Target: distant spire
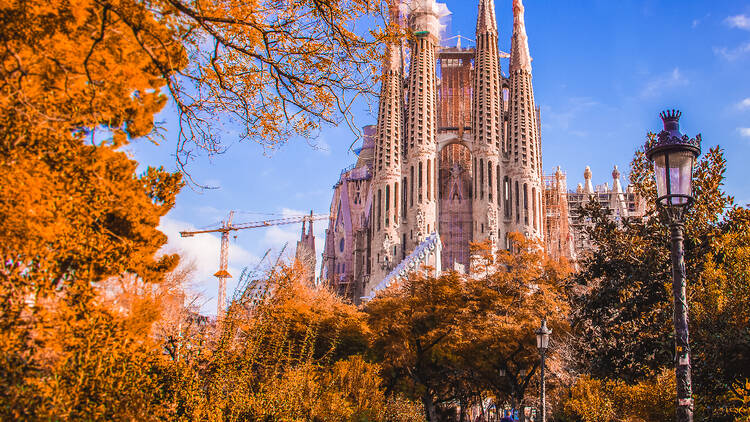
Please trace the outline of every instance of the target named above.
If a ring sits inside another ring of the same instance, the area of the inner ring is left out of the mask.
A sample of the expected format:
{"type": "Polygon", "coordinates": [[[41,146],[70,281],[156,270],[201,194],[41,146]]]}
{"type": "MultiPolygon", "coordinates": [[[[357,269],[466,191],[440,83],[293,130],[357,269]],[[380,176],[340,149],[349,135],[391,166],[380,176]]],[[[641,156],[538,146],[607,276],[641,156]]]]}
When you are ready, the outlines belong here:
{"type": "Polygon", "coordinates": [[[585,185],[584,189],[584,193],[590,194],[594,193],[594,190],[592,182],[592,174],[591,170],[589,166],[586,166],[584,173],[585,185]]]}
{"type": "Polygon", "coordinates": [[[313,232],[313,212],[311,209],[310,215],[310,219],[308,231],[308,236],[312,236],[313,232]]]}
{"type": "Polygon", "coordinates": [[[513,0],[513,6],[514,24],[512,40],[510,66],[510,71],[523,70],[531,73],[531,62],[532,60],[530,55],[524,17],[524,8],[522,0],[513,0]]]}
{"type": "Polygon", "coordinates": [[[623,192],[622,189],[620,181],[620,173],[618,168],[615,164],[612,174],[613,180],[613,185],[612,192],[615,193],[619,194],[623,192]]]}
{"type": "Polygon", "coordinates": [[[495,10],[494,0],[479,0],[478,15],[476,33],[480,34],[488,32],[492,32],[496,35],[498,31],[495,10]]]}

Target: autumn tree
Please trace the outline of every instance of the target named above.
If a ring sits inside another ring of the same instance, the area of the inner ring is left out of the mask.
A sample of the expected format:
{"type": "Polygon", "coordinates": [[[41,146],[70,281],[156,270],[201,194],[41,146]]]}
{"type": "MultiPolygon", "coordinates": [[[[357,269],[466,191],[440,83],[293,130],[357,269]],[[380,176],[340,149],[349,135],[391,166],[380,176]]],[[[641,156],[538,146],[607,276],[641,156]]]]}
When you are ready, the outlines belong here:
{"type": "Polygon", "coordinates": [[[565,420],[569,419],[580,420],[584,422],[612,422],[625,420],[632,421],[663,421],[672,419],[675,412],[674,392],[676,385],[674,374],[670,369],[664,369],[656,377],[633,384],[629,384],[621,380],[601,380],[585,375],[579,378],[572,387],[568,396],[563,402],[561,407],[557,412],[557,416],[565,420]]]}
{"type": "Polygon", "coordinates": [[[403,280],[400,288],[388,290],[369,303],[365,309],[373,335],[373,349],[382,365],[389,389],[405,391],[422,401],[428,421],[438,421],[438,406],[454,399],[457,392],[454,388],[456,368],[452,351],[457,343],[458,328],[466,308],[465,284],[460,275],[454,272],[447,272],[438,277],[430,277],[420,273],[413,273],[403,280]]]}
{"type": "Polygon", "coordinates": [[[4,29],[0,49],[3,128],[28,127],[56,133],[80,132],[96,142],[113,135],[149,136],[156,141],[161,133],[153,131],[154,115],[171,99],[178,113],[177,162],[184,165],[198,148],[214,153],[222,151],[221,134],[228,129],[234,138],[249,139],[271,148],[298,134],[308,138],[322,124],[350,120],[352,103],[357,96],[371,93],[376,80],[371,76],[380,43],[385,36],[400,36],[396,28],[379,25],[383,5],[381,0],[292,1],[260,0],[247,1],[157,0],[142,2],[131,0],[81,0],[67,1],[15,0],[0,4],[0,23],[4,29]],[[365,20],[375,31],[356,26],[365,20]]]}
{"type": "Polygon", "coordinates": [[[16,0],[1,2],[0,85],[0,248],[0,351],[6,364],[1,371],[3,418],[159,418],[159,354],[153,354],[152,329],[146,329],[159,315],[148,306],[141,307],[145,315],[136,322],[103,297],[100,287],[108,278],[132,278],[155,289],[177,262],[176,255],[155,256],[167,238],[156,230],[160,217],[169,211],[182,184],[181,175],[150,167],[137,174],[137,164],[119,150],[129,142],[145,136],[156,142],[161,134],[153,118],[171,98],[179,115],[178,160],[184,164],[195,146],[215,153],[221,149],[217,119],[226,116],[243,137],[273,146],[292,135],[310,135],[322,122],[333,122],[348,110],[354,95],[368,92],[373,81],[367,72],[378,32],[366,33],[353,26],[365,13],[377,11],[377,3],[365,1],[257,1],[243,2],[95,0],[52,1],[16,0]],[[123,385],[144,387],[141,394],[115,390],[123,385]]]}
{"type": "MultiPolygon", "coordinates": [[[[534,333],[543,318],[547,318],[558,338],[565,339],[568,312],[566,285],[569,269],[566,263],[554,261],[547,256],[540,244],[519,234],[511,234],[513,249],[493,252],[487,243],[472,246],[473,265],[469,275],[449,272],[433,277],[418,273],[410,274],[399,286],[380,295],[366,306],[375,339],[373,348],[382,363],[391,388],[407,392],[422,399],[429,420],[440,420],[440,409],[460,403],[462,411],[492,395],[497,403],[510,402],[517,408],[522,405],[530,388],[537,380],[539,360],[534,333]]],[[[548,363],[555,366],[553,357],[548,363]]]]}
{"type": "MultiPolygon", "coordinates": [[[[473,256],[482,257],[480,265],[467,281],[469,303],[468,308],[474,317],[464,321],[460,328],[462,341],[460,354],[463,364],[474,376],[474,380],[493,393],[497,401],[509,401],[515,409],[522,406],[527,392],[538,376],[539,356],[536,346],[535,331],[540,327],[542,318],[546,318],[549,326],[553,328],[553,344],[564,344],[567,339],[568,295],[568,279],[571,269],[567,262],[555,260],[547,255],[539,242],[517,233],[511,233],[509,237],[512,245],[511,250],[499,250],[492,254],[487,243],[473,245],[473,256]]],[[[552,347],[546,365],[555,369],[552,374],[559,371],[561,363],[552,347]]]]}
{"type": "Polygon", "coordinates": [[[261,274],[246,273],[240,283],[247,282],[235,297],[218,330],[218,336],[208,330],[202,333],[205,340],[196,348],[196,337],[183,339],[184,358],[176,364],[178,375],[168,389],[174,393],[175,418],[194,420],[292,420],[337,421],[367,420],[376,421],[416,421],[423,420],[418,406],[402,397],[387,395],[380,374],[381,367],[365,360],[370,332],[365,315],[324,288],[309,287],[301,266],[281,266],[261,274]]]}

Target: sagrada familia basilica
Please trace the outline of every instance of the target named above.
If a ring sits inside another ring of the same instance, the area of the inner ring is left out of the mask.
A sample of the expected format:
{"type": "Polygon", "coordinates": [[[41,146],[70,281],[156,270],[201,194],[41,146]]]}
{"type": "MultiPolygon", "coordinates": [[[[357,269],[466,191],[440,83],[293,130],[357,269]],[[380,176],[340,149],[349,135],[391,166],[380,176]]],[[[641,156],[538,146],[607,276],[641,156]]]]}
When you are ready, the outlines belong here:
{"type": "Polygon", "coordinates": [[[573,258],[583,246],[582,226],[571,218],[571,211],[594,197],[622,217],[642,213],[642,204],[630,188],[622,189],[616,167],[613,173],[613,184],[594,188],[587,168],[586,185],[568,193],[565,174],[559,169],[551,176],[544,176],[542,168],[540,111],[535,103],[532,81],[532,63],[526,31],[523,0],[512,0],[513,28],[509,55],[500,51],[494,0],[479,0],[475,48],[446,47],[440,45],[441,18],[449,13],[445,5],[429,0],[412,0],[405,11],[392,7],[392,18],[405,23],[412,35],[408,44],[386,45],[377,123],[366,127],[356,163],[343,171],[334,188],[320,278],[356,303],[370,298],[413,269],[426,265],[438,271],[450,270],[466,271],[471,263],[469,247],[471,242],[488,241],[496,248],[508,248],[508,233],[517,232],[543,241],[551,255],[573,258]],[[510,58],[506,78],[501,71],[502,58],[510,58]]]}

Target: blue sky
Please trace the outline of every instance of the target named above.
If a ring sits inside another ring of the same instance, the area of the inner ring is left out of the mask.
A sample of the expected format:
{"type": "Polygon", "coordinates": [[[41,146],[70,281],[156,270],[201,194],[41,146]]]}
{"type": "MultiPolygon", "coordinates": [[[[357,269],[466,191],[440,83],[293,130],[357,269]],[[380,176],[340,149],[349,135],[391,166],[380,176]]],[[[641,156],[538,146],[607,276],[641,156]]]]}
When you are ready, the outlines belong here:
{"type": "MultiPolygon", "coordinates": [[[[750,1],[660,0],[525,0],[526,21],[533,66],[535,99],[542,112],[542,146],[545,172],[552,173],[558,164],[567,173],[570,190],[583,180],[584,166],[591,166],[595,185],[611,181],[612,166],[618,165],[625,175],[636,147],[642,145],[647,131],[662,128],[658,113],[665,108],[680,108],[683,113],[681,124],[683,134],[703,134],[704,150],[718,144],[725,149],[728,162],[726,190],[742,204],[750,203],[750,184],[747,180],[747,167],[750,156],[750,1]]],[[[216,281],[211,275],[218,267],[219,236],[204,235],[181,240],[177,231],[218,223],[232,209],[239,211],[234,221],[245,222],[310,212],[328,213],[333,185],[338,179],[340,170],[356,160],[349,148],[355,137],[346,127],[325,128],[316,141],[293,140],[270,155],[253,142],[232,144],[224,155],[198,157],[189,167],[194,179],[218,189],[199,191],[186,188],[179,194],[175,208],[162,221],[162,229],[170,238],[168,249],[180,252],[196,266],[194,289],[205,313],[215,313],[216,281]]],[[[299,225],[239,231],[230,248],[230,272],[237,277],[244,266],[254,265],[269,247],[277,253],[286,241],[292,254],[300,229],[299,225]]],[[[159,147],[141,139],[127,149],[142,165],[162,165],[175,170],[173,154],[177,135],[169,131],[159,147]]],[[[446,1],[453,13],[446,37],[458,34],[473,38],[476,15],[475,0],[446,1]]],[[[501,49],[508,52],[512,27],[512,0],[496,0],[501,49]]],[[[356,116],[358,125],[374,124],[374,117],[363,110],[356,116]]],[[[319,253],[324,240],[324,223],[315,225],[319,253]]],[[[173,109],[167,107],[159,118],[169,125],[175,118],[173,109]]],[[[507,72],[507,59],[502,62],[503,71],[507,72]]]]}

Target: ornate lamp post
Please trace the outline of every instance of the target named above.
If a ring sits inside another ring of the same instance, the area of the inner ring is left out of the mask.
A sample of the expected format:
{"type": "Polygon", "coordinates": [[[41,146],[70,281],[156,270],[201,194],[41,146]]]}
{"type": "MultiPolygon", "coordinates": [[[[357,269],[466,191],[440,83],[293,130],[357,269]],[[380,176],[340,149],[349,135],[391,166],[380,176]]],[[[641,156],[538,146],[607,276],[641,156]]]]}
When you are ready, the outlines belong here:
{"type": "Polygon", "coordinates": [[[541,375],[540,398],[540,408],[541,406],[540,418],[541,422],[546,422],[546,406],[545,383],[545,355],[549,345],[549,337],[552,332],[546,325],[546,319],[542,319],[541,327],[536,331],[537,347],[539,351],[541,359],[541,375]]]}
{"type": "Polygon", "coordinates": [[[675,356],[677,391],[677,403],[676,420],[680,422],[693,421],[693,408],[691,382],[691,370],[688,323],[688,308],[686,300],[686,273],[684,259],[683,236],[685,212],[692,203],[692,175],[695,162],[700,153],[701,134],[692,139],[686,135],[682,135],[679,130],[679,119],[682,115],[677,109],[660,113],[665,128],[654,139],[650,138],[645,147],[646,154],[653,163],[658,195],[657,204],[665,213],[671,233],[671,252],[672,262],[675,339],[675,356]]]}

